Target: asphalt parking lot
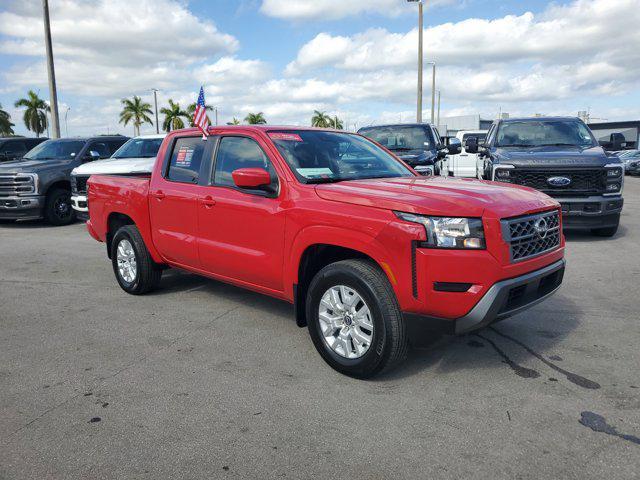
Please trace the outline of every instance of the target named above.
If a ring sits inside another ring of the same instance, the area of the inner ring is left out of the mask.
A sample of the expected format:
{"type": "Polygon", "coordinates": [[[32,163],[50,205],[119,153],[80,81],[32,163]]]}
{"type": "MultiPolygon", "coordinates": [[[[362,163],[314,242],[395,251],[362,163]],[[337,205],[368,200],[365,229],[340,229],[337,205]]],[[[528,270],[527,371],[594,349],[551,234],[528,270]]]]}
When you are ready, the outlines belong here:
{"type": "Polygon", "coordinates": [[[144,297],[127,296],[117,285],[103,246],[90,238],[81,224],[56,228],[33,222],[0,226],[0,478],[340,478],[591,478],[626,479],[640,477],[640,178],[627,178],[622,226],[613,240],[578,234],[568,235],[566,280],[558,294],[537,307],[473,336],[440,339],[412,352],[403,367],[373,381],[356,381],[332,371],[314,350],[306,330],[295,327],[291,305],[217,282],[177,271],[166,272],[160,291],[144,297]]]}

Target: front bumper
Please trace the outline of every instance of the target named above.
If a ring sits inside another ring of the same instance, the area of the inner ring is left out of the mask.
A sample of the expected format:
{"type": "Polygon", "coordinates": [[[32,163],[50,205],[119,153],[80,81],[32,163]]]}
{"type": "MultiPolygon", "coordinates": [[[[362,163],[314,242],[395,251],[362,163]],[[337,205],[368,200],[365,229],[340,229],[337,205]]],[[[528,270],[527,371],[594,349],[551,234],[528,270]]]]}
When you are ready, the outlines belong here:
{"type": "Polygon", "coordinates": [[[570,198],[556,198],[561,203],[564,229],[583,229],[607,227],[612,227],[618,224],[624,201],[621,195],[615,195],[611,196],[597,196],[570,198]]]}
{"type": "Polygon", "coordinates": [[[41,196],[7,196],[3,197],[0,197],[0,219],[10,220],[27,219],[37,219],[42,217],[42,212],[44,208],[45,201],[45,197],[41,196]]]}
{"type": "Polygon", "coordinates": [[[74,194],[71,198],[71,203],[72,207],[76,212],[76,216],[80,221],[85,221],[89,219],[88,207],[87,199],[86,195],[82,195],[74,194]]]}
{"type": "Polygon", "coordinates": [[[461,334],[482,328],[497,321],[502,320],[533,306],[550,296],[560,287],[563,278],[566,261],[562,259],[538,270],[513,278],[500,281],[491,286],[485,294],[470,312],[462,317],[455,319],[448,319],[411,313],[404,313],[403,315],[410,337],[418,338],[425,334],[435,332],[449,334],[461,334]]]}

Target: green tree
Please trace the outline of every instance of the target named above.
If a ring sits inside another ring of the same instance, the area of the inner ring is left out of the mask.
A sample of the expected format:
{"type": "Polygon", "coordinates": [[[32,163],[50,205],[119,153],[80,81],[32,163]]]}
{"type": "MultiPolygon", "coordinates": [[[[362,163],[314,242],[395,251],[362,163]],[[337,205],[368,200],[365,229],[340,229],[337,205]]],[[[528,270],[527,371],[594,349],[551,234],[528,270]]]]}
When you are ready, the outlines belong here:
{"type": "MultiPolygon", "coordinates": [[[[188,107],[187,111],[190,117],[190,125],[191,127],[195,127],[193,120],[196,108],[196,104],[195,102],[191,104],[188,107]]],[[[206,105],[205,108],[206,111],[212,111],[213,107],[206,105]]],[[[209,121],[209,125],[213,124],[212,123],[210,118],[207,114],[207,117],[209,121]]]]}
{"type": "Polygon", "coordinates": [[[190,120],[188,112],[181,109],[179,103],[174,103],[172,99],[169,99],[169,108],[164,107],[159,111],[165,115],[162,129],[167,132],[174,130],[185,128],[185,124],[182,118],[186,119],[188,121],[190,120]]]}
{"type": "Polygon", "coordinates": [[[342,130],[344,129],[344,125],[342,120],[341,120],[336,116],[334,117],[330,117],[329,126],[330,127],[338,130],[342,130]]]}
{"type": "Polygon", "coordinates": [[[30,89],[27,96],[15,102],[15,107],[18,108],[24,107],[26,109],[23,116],[23,120],[27,129],[36,133],[37,137],[46,130],[48,123],[46,112],[50,111],[50,108],[43,99],[39,98],[37,94],[30,89]]]}
{"type": "Polygon", "coordinates": [[[262,111],[258,113],[248,113],[244,120],[249,124],[251,125],[266,124],[267,122],[262,111]]]}
{"type": "Polygon", "coordinates": [[[150,115],[152,115],[151,105],[149,103],[143,102],[141,98],[135,95],[132,100],[128,99],[122,99],[121,102],[124,107],[120,114],[120,123],[122,123],[126,126],[131,120],[133,124],[135,137],[140,135],[140,128],[143,123],[147,123],[153,125],[150,115]]]}
{"type": "Polygon", "coordinates": [[[326,128],[330,126],[331,122],[331,118],[324,112],[319,111],[314,109],[314,114],[311,120],[311,126],[316,127],[322,128],[326,128]]]}
{"type": "Polygon", "coordinates": [[[10,115],[2,109],[2,105],[0,103],[0,136],[7,136],[15,134],[12,128],[15,125],[11,121],[10,115]]]}
{"type": "Polygon", "coordinates": [[[240,125],[240,120],[235,117],[233,117],[232,121],[228,122],[227,121],[227,125],[240,125]]]}

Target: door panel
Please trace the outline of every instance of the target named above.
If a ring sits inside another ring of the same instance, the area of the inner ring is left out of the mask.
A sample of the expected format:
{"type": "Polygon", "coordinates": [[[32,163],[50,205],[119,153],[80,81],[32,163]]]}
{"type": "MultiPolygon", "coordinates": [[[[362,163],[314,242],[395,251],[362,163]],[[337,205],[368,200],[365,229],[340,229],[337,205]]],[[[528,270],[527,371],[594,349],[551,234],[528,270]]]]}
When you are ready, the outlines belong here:
{"type": "Polygon", "coordinates": [[[231,172],[238,168],[264,168],[271,174],[273,186],[282,184],[265,152],[266,148],[248,137],[230,136],[221,138],[217,152],[213,176],[216,183],[204,188],[206,192],[199,201],[198,209],[199,233],[199,251],[202,267],[209,272],[274,290],[283,291],[282,273],[285,214],[281,207],[282,191],[275,199],[261,191],[248,191],[237,188],[233,183],[231,172]]]}

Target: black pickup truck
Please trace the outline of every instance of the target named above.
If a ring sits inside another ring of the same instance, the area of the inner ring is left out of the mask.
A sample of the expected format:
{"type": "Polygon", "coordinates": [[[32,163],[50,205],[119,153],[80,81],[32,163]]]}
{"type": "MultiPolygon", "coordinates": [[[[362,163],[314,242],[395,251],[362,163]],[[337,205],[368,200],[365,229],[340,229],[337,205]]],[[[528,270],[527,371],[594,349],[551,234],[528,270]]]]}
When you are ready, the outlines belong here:
{"type": "Polygon", "coordinates": [[[127,141],[128,137],[118,135],[83,138],[70,138],[45,141],[26,153],[20,160],[0,163],[0,221],[44,218],[53,225],[64,225],[75,221],[75,213],[71,205],[71,189],[70,174],[73,169],[83,163],[109,157],[123,144],[127,141]]]}
{"type": "Polygon", "coordinates": [[[617,231],[623,204],[622,194],[624,178],[624,167],[617,156],[608,154],[598,143],[590,130],[580,119],[572,117],[534,117],[505,119],[494,122],[487,134],[486,140],[479,145],[475,137],[467,138],[466,151],[479,154],[484,179],[516,184],[535,188],[557,199],[562,205],[564,229],[587,229],[600,236],[613,236],[617,231]]]}

